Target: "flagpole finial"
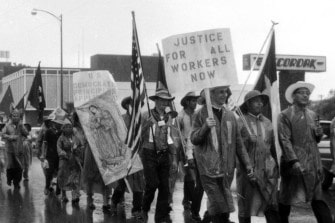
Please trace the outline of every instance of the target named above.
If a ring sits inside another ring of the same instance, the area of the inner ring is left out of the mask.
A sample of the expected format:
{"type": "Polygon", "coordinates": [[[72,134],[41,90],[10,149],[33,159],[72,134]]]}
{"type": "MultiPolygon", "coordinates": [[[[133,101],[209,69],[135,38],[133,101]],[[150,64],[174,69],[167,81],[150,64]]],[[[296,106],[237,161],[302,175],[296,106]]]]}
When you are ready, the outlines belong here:
{"type": "Polygon", "coordinates": [[[273,25],[274,26],[279,24],[279,23],[272,20],[271,21],[273,25]]]}
{"type": "Polygon", "coordinates": [[[131,11],[132,17],[135,18],[135,12],[133,11],[131,11]]]}

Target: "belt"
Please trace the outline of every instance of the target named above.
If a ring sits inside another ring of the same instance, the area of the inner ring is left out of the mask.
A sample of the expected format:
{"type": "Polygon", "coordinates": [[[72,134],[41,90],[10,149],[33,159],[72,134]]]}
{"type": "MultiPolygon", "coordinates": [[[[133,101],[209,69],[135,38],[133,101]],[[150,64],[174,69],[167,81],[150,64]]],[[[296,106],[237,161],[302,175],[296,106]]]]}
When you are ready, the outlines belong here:
{"type": "Polygon", "coordinates": [[[162,149],[164,150],[158,150],[156,151],[157,155],[160,155],[165,153],[169,150],[166,149],[162,149]]]}

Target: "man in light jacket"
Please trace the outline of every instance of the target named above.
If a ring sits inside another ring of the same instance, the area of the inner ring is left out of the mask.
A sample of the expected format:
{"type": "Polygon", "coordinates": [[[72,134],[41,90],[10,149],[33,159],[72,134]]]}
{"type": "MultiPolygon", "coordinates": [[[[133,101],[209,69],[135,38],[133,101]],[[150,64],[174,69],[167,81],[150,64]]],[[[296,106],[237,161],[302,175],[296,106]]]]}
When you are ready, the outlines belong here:
{"type": "MultiPolygon", "coordinates": [[[[191,141],[195,146],[194,151],[198,166],[202,185],[208,197],[211,207],[208,211],[212,218],[212,222],[229,223],[229,213],[234,211],[232,194],[230,190],[230,186],[234,176],[234,172],[236,164],[235,161],[237,156],[245,168],[250,179],[253,179],[253,175],[249,157],[243,143],[238,127],[237,121],[234,113],[226,109],[224,105],[229,97],[230,91],[228,86],[210,88],[210,95],[214,117],[209,119],[206,105],[204,105],[197,113],[195,118],[191,135],[191,141]],[[213,146],[210,128],[215,127],[218,138],[218,152],[213,146]]],[[[205,96],[202,92],[202,97],[205,96]]]]}

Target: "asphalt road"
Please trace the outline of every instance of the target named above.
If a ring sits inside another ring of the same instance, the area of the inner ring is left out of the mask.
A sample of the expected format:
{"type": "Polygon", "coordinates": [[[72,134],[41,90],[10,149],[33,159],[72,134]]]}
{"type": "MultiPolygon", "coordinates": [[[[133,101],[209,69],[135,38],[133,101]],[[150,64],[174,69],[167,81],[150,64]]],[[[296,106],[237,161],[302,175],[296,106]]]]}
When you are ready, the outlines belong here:
{"type": "MultiPolygon", "coordinates": [[[[7,185],[4,173],[1,174],[0,207],[0,223],[83,223],[98,222],[112,222],[116,223],[125,222],[136,222],[131,215],[131,196],[126,194],[124,205],[118,206],[118,216],[105,215],[102,211],[102,198],[100,194],[94,194],[96,209],[92,211],[86,209],[86,197],[83,191],[78,208],[73,208],[70,201],[65,204],[60,202],[58,198],[54,195],[45,196],[43,192],[44,182],[44,176],[39,161],[34,157],[30,172],[30,181],[21,183],[21,189],[15,190],[7,185]]],[[[184,212],[182,204],[183,194],[183,183],[179,181],[176,185],[176,189],[174,195],[173,211],[171,213],[171,218],[173,222],[181,223],[186,222],[191,222],[189,212],[184,212]]],[[[291,222],[297,222],[312,223],[316,222],[309,205],[303,204],[298,207],[294,207],[291,216],[291,222]]],[[[335,184],[330,191],[325,194],[325,198],[329,203],[334,214],[335,214],[335,184]]],[[[265,219],[260,217],[253,217],[251,221],[259,223],[265,223],[265,219]]],[[[155,203],[153,203],[149,216],[149,222],[153,222],[153,218],[155,203]]],[[[205,195],[202,204],[201,217],[206,209],[206,203],[207,199],[205,195]]],[[[231,213],[231,220],[237,222],[237,212],[231,213]]],[[[234,201],[236,207],[236,194],[234,201]]],[[[72,195],[68,194],[69,198],[72,195]]]]}

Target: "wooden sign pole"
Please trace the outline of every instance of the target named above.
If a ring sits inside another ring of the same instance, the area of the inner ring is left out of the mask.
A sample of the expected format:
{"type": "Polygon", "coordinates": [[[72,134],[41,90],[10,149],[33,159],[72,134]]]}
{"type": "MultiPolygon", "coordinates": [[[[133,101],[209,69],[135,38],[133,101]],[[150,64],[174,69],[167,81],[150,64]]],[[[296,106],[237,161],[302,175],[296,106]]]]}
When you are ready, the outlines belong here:
{"type": "MultiPolygon", "coordinates": [[[[210,92],[209,88],[205,88],[205,93],[206,103],[208,115],[209,118],[214,118],[212,107],[210,96],[210,92]]],[[[212,141],[215,151],[219,152],[218,151],[218,140],[217,138],[216,127],[214,126],[212,127],[211,128],[212,141]]],[[[219,124],[218,122],[217,124],[219,124]]]]}

